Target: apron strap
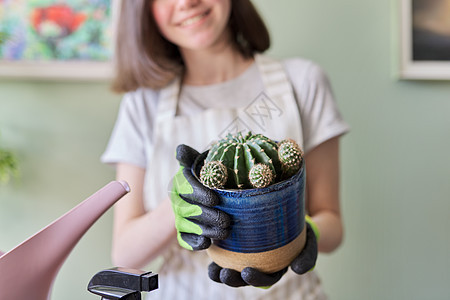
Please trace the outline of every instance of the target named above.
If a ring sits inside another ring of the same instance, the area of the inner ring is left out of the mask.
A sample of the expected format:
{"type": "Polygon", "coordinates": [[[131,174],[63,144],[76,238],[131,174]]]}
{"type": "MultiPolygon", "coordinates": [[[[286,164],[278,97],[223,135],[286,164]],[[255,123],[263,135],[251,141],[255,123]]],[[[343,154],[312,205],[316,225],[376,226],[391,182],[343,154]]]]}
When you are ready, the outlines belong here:
{"type": "Polygon", "coordinates": [[[269,97],[273,98],[277,98],[284,95],[289,94],[293,94],[292,88],[290,82],[284,69],[282,65],[279,61],[263,55],[258,54],[254,56],[262,77],[263,82],[269,97]]]}
{"type": "Polygon", "coordinates": [[[303,148],[303,136],[301,122],[300,112],[297,100],[295,99],[294,92],[286,71],[281,62],[261,54],[255,55],[255,60],[260,71],[267,95],[271,99],[280,99],[286,104],[284,111],[279,112],[279,116],[285,120],[290,120],[289,132],[289,136],[298,142],[303,148]]]}
{"type": "Polygon", "coordinates": [[[180,77],[176,77],[171,83],[160,91],[159,99],[157,107],[156,123],[167,121],[171,121],[176,114],[178,99],[179,97],[181,80],[180,77]]]}

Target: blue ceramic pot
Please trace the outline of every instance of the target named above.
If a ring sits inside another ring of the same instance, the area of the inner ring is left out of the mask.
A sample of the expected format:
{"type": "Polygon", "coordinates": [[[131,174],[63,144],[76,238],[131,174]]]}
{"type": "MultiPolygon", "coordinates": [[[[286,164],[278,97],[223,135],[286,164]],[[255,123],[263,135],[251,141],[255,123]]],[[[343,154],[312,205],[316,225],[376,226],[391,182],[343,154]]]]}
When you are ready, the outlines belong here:
{"type": "MultiPolygon", "coordinates": [[[[305,221],[305,211],[304,198],[306,173],[303,163],[298,173],[288,179],[264,188],[250,189],[234,189],[230,190],[220,189],[215,189],[221,200],[220,204],[216,207],[230,215],[232,219],[230,236],[224,240],[213,240],[214,246],[208,252],[213,260],[223,267],[227,267],[239,270],[247,266],[257,267],[261,270],[268,271],[266,267],[261,267],[259,261],[264,264],[270,259],[276,259],[269,271],[272,271],[283,268],[290,263],[295,256],[300,252],[304,245],[305,221]],[[283,258],[274,258],[272,254],[286,256],[283,258]],[[244,260],[240,263],[245,265],[235,266],[238,260],[244,260]],[[230,264],[221,260],[231,260],[230,264]]],[[[206,154],[202,154],[197,160],[192,171],[197,178],[206,154]]]]}

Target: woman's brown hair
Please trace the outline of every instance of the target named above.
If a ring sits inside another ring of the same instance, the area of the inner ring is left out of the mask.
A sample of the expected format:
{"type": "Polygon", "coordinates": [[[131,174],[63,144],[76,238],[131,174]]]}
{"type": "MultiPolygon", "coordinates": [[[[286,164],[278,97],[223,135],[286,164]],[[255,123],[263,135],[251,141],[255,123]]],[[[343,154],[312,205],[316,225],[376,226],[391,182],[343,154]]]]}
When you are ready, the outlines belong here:
{"type": "MultiPolygon", "coordinates": [[[[183,71],[183,62],[177,46],[165,39],[160,33],[151,13],[151,0],[122,0],[117,32],[115,55],[115,77],[112,84],[112,89],[116,92],[121,93],[135,90],[140,87],[146,87],[157,89],[164,87],[176,76],[181,75],[183,71]]],[[[270,47],[270,39],[268,31],[262,19],[250,0],[231,0],[232,6],[229,23],[234,41],[240,52],[246,57],[250,57],[255,53],[262,53],[270,47]]]]}

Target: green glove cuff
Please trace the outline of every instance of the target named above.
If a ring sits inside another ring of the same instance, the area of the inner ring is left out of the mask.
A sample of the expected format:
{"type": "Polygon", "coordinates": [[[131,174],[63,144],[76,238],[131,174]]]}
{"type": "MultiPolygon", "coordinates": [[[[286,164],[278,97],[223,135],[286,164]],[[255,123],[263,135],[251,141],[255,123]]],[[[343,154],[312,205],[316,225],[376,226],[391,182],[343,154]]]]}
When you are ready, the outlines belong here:
{"type": "Polygon", "coordinates": [[[260,286],[256,288],[258,288],[267,290],[268,289],[273,286],[271,285],[269,286],[260,286]]]}
{"type": "MultiPolygon", "coordinates": [[[[191,204],[182,199],[179,194],[193,194],[193,189],[190,183],[186,179],[183,174],[184,167],[182,165],[173,180],[172,190],[170,194],[171,201],[173,210],[175,215],[175,225],[179,234],[181,232],[189,233],[193,233],[199,235],[203,233],[203,232],[200,226],[187,219],[188,218],[198,216],[202,214],[202,209],[197,205],[191,204]]],[[[178,240],[182,241],[181,236],[178,236],[178,240]]],[[[185,245],[181,245],[186,249],[185,245]]]]}
{"type": "Polygon", "coordinates": [[[311,227],[316,237],[316,240],[319,240],[320,234],[317,224],[312,220],[310,216],[306,215],[305,218],[305,222],[307,222],[311,227]]]}

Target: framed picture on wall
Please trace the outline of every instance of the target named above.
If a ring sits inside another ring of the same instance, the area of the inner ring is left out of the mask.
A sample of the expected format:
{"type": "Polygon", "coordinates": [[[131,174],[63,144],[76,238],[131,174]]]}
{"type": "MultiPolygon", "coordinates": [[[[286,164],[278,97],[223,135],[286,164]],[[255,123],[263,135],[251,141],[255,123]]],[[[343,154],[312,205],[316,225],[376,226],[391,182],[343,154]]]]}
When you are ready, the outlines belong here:
{"type": "Polygon", "coordinates": [[[112,65],[111,61],[114,41],[114,30],[118,1],[113,0],[3,0],[0,3],[0,77],[13,78],[52,79],[59,80],[63,79],[100,80],[109,79],[112,75],[112,65]]]}
{"type": "Polygon", "coordinates": [[[406,79],[420,79],[441,80],[450,79],[450,0],[401,0],[401,58],[400,77],[406,79]]]}

